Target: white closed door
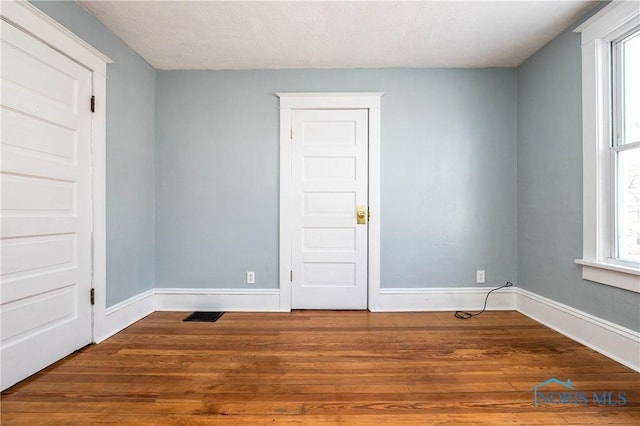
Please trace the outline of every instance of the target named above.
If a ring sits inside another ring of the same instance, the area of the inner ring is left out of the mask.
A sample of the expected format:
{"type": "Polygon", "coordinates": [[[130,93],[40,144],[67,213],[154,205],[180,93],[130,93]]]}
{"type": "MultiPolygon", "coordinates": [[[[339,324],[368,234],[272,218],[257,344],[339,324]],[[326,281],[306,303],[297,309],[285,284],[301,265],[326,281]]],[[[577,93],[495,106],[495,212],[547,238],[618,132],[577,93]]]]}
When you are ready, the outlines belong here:
{"type": "Polygon", "coordinates": [[[292,188],[293,192],[292,279],[292,309],[367,309],[367,233],[368,173],[368,110],[292,110],[292,188]],[[361,219],[358,225],[357,206],[361,206],[361,219]]]}
{"type": "Polygon", "coordinates": [[[1,22],[1,48],[2,54],[0,90],[1,118],[0,210],[1,218],[0,345],[2,390],[8,387],[91,342],[92,338],[92,313],[90,301],[91,277],[91,232],[92,224],[91,197],[91,72],[41,42],[9,24],[1,22]]]}

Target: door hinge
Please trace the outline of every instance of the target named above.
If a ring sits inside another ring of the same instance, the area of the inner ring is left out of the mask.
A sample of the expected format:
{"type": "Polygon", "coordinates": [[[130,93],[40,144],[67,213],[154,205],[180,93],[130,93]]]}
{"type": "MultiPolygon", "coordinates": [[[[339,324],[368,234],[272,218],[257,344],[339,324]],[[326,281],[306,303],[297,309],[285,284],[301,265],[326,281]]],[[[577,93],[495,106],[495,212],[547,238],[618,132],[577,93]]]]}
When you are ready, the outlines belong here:
{"type": "Polygon", "coordinates": [[[92,95],[91,97],[90,104],[90,108],[92,113],[95,112],[95,96],[92,95]]]}
{"type": "Polygon", "coordinates": [[[368,212],[367,215],[367,219],[369,223],[371,216],[371,212],[369,208],[367,208],[368,212]]]}
{"type": "Polygon", "coordinates": [[[290,274],[290,282],[294,281],[293,280],[293,272],[291,269],[290,274]]]}
{"type": "Polygon", "coordinates": [[[95,303],[95,289],[93,288],[91,288],[90,293],[90,301],[91,305],[94,305],[95,303]]]}
{"type": "Polygon", "coordinates": [[[293,141],[293,130],[294,129],[290,128],[290,140],[293,141]]]}

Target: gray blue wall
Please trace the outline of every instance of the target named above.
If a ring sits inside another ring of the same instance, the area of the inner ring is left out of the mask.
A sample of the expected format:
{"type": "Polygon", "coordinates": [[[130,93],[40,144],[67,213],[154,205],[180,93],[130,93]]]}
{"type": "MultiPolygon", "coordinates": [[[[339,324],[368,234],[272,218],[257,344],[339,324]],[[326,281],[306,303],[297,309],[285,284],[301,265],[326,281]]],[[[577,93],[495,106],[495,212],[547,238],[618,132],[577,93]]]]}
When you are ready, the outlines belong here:
{"type": "Polygon", "coordinates": [[[518,135],[517,150],[518,172],[518,285],[525,289],[635,330],[640,330],[640,294],[580,279],[582,268],[573,261],[582,257],[582,134],[581,101],[581,63],[580,36],[569,29],[561,34],[536,53],[518,68],[518,135]]]}
{"type": "Polygon", "coordinates": [[[382,179],[381,267],[383,287],[430,287],[475,285],[475,269],[486,269],[488,286],[516,279],[516,73],[514,69],[437,70],[370,70],[191,71],[158,71],[156,83],[156,164],[157,168],[156,287],[277,288],[278,255],[279,103],[275,93],[290,91],[385,91],[382,103],[382,179]],[[256,271],[256,285],[244,284],[247,270],[256,271]]]}
{"type": "MultiPolygon", "coordinates": [[[[106,188],[107,192],[107,307],[154,287],[155,213],[155,161],[154,157],[155,131],[155,70],[93,17],[72,1],[41,1],[33,4],[113,60],[107,70],[106,188]]],[[[105,101],[98,99],[98,103],[105,101]]]]}
{"type": "Polygon", "coordinates": [[[273,93],[281,91],[384,91],[382,131],[382,285],[388,287],[473,286],[475,269],[486,268],[488,286],[517,278],[520,287],[636,330],[640,330],[640,295],[583,280],[574,261],[582,253],[582,207],[580,57],[579,36],[567,30],[515,69],[457,70],[309,70],[208,72],[156,71],[93,18],[72,2],[35,2],[38,7],[116,61],[108,69],[107,154],[107,301],[111,305],[153,287],[245,287],[245,270],[257,271],[257,287],[277,287],[278,209],[278,100],[273,93]]]}

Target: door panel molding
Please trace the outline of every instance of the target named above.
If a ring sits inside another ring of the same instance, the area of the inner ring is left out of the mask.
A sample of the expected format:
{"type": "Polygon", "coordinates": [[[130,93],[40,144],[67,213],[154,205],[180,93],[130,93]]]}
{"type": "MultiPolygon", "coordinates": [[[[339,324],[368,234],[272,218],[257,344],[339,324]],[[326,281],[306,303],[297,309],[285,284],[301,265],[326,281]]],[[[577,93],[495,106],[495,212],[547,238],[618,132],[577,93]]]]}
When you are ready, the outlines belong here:
{"type": "Polygon", "coordinates": [[[372,310],[379,304],[380,292],[380,221],[381,217],[380,188],[380,113],[382,92],[367,92],[357,93],[350,92],[346,93],[276,93],[280,100],[280,174],[279,267],[280,311],[291,311],[291,281],[293,237],[293,221],[291,216],[293,201],[292,172],[293,149],[291,137],[292,121],[292,110],[299,109],[367,109],[369,116],[368,125],[369,147],[368,187],[369,207],[371,215],[368,225],[368,309],[372,310]]]}

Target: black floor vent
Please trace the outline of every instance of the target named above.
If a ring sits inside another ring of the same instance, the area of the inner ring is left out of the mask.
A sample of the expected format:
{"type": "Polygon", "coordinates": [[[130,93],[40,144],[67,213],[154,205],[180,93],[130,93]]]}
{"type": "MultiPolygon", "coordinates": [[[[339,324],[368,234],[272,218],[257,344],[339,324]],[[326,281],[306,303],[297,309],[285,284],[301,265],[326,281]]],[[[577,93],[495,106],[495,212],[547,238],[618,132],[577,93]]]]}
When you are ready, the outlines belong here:
{"type": "Polygon", "coordinates": [[[206,322],[216,322],[225,312],[212,312],[196,311],[191,314],[182,321],[206,322]]]}

